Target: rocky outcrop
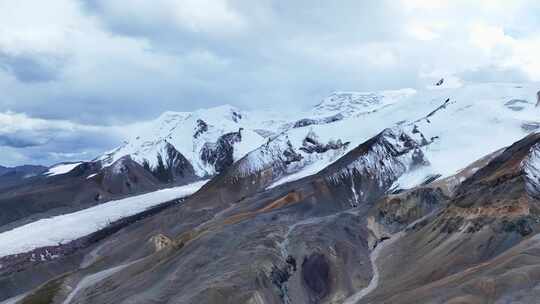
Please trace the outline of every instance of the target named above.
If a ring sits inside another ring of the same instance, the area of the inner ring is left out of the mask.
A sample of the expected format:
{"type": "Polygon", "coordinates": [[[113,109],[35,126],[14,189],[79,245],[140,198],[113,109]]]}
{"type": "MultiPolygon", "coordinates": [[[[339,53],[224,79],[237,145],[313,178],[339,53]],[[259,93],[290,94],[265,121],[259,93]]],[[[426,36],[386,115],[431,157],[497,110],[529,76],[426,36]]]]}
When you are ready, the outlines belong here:
{"type": "MultiPolygon", "coordinates": [[[[158,188],[160,183],[156,178],[153,172],[133,161],[130,157],[126,156],[118,160],[111,165],[102,169],[101,172],[96,175],[94,181],[100,184],[108,194],[131,194],[149,191],[149,190],[158,188]]],[[[105,193],[99,193],[102,197],[106,195],[105,193]]]]}
{"type": "Polygon", "coordinates": [[[150,240],[154,246],[155,250],[156,251],[160,251],[165,248],[172,245],[174,242],[168,237],[160,233],[152,237],[150,240]]]}
{"type": "Polygon", "coordinates": [[[242,114],[238,113],[240,112],[235,111],[231,111],[232,121],[233,119],[233,121],[238,123],[242,118],[242,114]]]}
{"type": "Polygon", "coordinates": [[[393,195],[386,196],[377,203],[372,211],[374,217],[374,221],[379,224],[384,226],[384,230],[391,234],[395,233],[404,229],[410,224],[429,214],[435,210],[443,208],[447,202],[449,198],[444,195],[442,190],[438,188],[424,187],[419,187],[408,191],[393,195]]]}
{"type": "Polygon", "coordinates": [[[330,265],[325,255],[318,253],[312,253],[312,254],[304,258],[301,268],[302,272],[302,280],[309,292],[310,296],[309,303],[320,303],[324,298],[328,296],[332,287],[332,282],[330,272],[330,265]]]}
{"type": "Polygon", "coordinates": [[[202,134],[208,131],[208,125],[204,120],[200,119],[198,119],[196,123],[198,123],[197,124],[194,135],[192,136],[195,138],[197,138],[202,134]]]}
{"type": "Polygon", "coordinates": [[[299,149],[309,154],[314,153],[324,153],[330,150],[334,150],[345,149],[349,144],[349,142],[343,143],[340,139],[336,140],[332,140],[325,144],[321,143],[316,133],[311,131],[303,140],[302,145],[299,149]]]}
{"type": "Polygon", "coordinates": [[[346,155],[320,172],[329,182],[338,187],[343,191],[351,194],[349,203],[354,206],[379,199],[401,175],[408,171],[413,170],[424,165],[428,162],[420,148],[421,144],[416,141],[401,129],[387,129],[350,152],[346,155]]]}
{"type": "Polygon", "coordinates": [[[298,128],[305,127],[311,125],[315,125],[326,124],[336,122],[341,120],[345,117],[340,113],[337,114],[332,116],[331,116],[318,119],[313,119],[307,118],[296,121],[293,125],[293,128],[298,128]]]}
{"type": "Polygon", "coordinates": [[[242,127],[236,132],[227,133],[219,137],[217,143],[205,143],[203,147],[200,152],[200,156],[203,162],[207,164],[212,165],[215,169],[217,173],[222,172],[228,168],[233,164],[234,160],[234,145],[242,141],[242,127]]]}
{"type": "Polygon", "coordinates": [[[153,174],[159,181],[165,184],[185,184],[195,180],[198,178],[195,174],[193,167],[189,161],[169,143],[165,141],[163,148],[157,153],[157,160],[156,164],[153,168],[147,160],[143,162],[143,167],[153,174]]]}

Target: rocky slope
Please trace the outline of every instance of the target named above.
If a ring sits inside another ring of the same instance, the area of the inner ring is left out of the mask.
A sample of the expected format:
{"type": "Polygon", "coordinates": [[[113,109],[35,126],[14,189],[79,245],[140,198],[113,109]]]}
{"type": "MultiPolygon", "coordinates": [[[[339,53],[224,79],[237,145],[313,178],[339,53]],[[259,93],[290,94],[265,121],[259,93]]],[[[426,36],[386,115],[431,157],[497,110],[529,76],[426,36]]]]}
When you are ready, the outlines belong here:
{"type": "Polygon", "coordinates": [[[376,259],[381,271],[379,287],[362,300],[366,303],[504,303],[534,303],[538,294],[533,287],[538,283],[537,260],[535,253],[538,249],[536,239],[540,221],[538,207],[540,203],[532,190],[538,183],[538,177],[531,173],[531,166],[535,166],[540,135],[534,134],[509,147],[461,184],[454,195],[446,199],[419,200],[420,204],[410,200],[411,194],[393,204],[400,205],[389,210],[386,202],[378,208],[378,215],[374,221],[379,223],[378,235],[397,239],[376,259]],[[422,221],[398,235],[392,227],[397,223],[412,222],[416,217],[432,213],[422,221]],[[407,204],[415,204],[418,216],[402,216],[407,204]],[[429,202],[435,202],[432,212],[427,208],[421,208],[429,202]]]}

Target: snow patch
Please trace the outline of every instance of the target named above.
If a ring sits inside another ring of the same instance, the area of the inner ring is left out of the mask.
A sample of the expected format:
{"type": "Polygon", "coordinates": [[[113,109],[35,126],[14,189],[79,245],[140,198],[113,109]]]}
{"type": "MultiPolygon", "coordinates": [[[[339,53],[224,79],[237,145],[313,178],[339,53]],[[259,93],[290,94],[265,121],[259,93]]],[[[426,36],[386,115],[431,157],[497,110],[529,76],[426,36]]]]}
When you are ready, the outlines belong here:
{"type": "Polygon", "coordinates": [[[18,227],[0,234],[0,257],[3,256],[27,252],[37,248],[64,244],[99,230],[105,227],[116,220],[142,212],[152,207],[172,200],[186,197],[198,191],[207,181],[201,181],[195,183],[178,187],[160,190],[145,194],[109,202],[93,207],[76,212],[39,220],[23,226],[18,227]]]}
{"type": "Polygon", "coordinates": [[[57,165],[50,168],[49,169],[48,171],[44,173],[44,175],[51,176],[60,175],[68,173],[81,164],[81,162],[77,162],[79,163],[61,164],[57,165]]]}

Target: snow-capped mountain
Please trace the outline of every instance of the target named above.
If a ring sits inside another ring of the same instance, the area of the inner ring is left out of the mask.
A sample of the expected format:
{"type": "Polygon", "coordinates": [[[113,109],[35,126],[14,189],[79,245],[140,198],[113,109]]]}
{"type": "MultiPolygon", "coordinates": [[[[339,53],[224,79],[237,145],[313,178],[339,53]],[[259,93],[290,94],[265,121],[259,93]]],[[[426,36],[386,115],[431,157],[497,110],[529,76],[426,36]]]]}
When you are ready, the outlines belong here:
{"type": "Polygon", "coordinates": [[[266,170],[271,167],[279,167],[281,170],[274,170],[274,186],[295,180],[318,172],[363,142],[374,136],[387,127],[397,128],[421,144],[421,149],[428,164],[406,174],[396,182],[395,188],[408,188],[421,183],[429,178],[450,176],[476,159],[510,144],[540,127],[540,109],[535,107],[538,85],[490,84],[472,84],[457,88],[449,88],[439,87],[416,91],[412,90],[388,91],[377,93],[336,93],[310,111],[304,114],[307,118],[300,121],[318,121],[315,123],[298,125],[297,123],[262,146],[251,152],[239,162],[239,176],[266,170]],[[340,115],[340,119],[321,119],[325,115],[331,118],[340,115]]]}
{"type": "Polygon", "coordinates": [[[231,106],[226,106],[219,107],[191,112],[166,112],[154,121],[145,123],[143,128],[139,128],[142,132],[135,134],[120,147],[98,158],[104,166],[108,166],[120,158],[128,155],[134,160],[158,175],[160,171],[171,170],[173,177],[180,175],[200,178],[213,175],[225,169],[248,152],[264,143],[267,137],[278,131],[279,123],[270,120],[254,121],[258,119],[231,106]]]}
{"type": "Polygon", "coordinates": [[[292,115],[277,116],[271,113],[242,111],[231,106],[225,106],[191,112],[167,112],[154,121],[147,123],[144,131],[127,140],[125,144],[99,158],[105,166],[126,155],[150,170],[157,176],[166,176],[163,181],[177,180],[180,176],[190,180],[211,176],[224,171],[234,163],[240,160],[237,170],[240,177],[270,167],[280,167],[280,173],[274,172],[274,186],[316,173],[366,140],[388,127],[398,128],[424,144],[422,149],[430,165],[407,174],[395,186],[410,187],[431,176],[449,176],[470,162],[488,153],[503,147],[540,127],[539,110],[535,106],[538,86],[534,84],[485,83],[452,87],[436,86],[421,90],[405,89],[393,91],[367,92],[335,92],[311,109],[292,115]],[[490,134],[500,134],[495,138],[490,138],[490,134]]]}

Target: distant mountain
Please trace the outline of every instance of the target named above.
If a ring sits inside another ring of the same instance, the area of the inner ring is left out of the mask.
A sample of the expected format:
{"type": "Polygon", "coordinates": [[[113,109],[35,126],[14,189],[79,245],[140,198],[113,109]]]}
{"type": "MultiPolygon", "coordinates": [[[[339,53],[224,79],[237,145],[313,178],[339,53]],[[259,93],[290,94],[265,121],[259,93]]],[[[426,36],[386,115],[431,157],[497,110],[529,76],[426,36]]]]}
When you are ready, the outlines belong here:
{"type": "Polygon", "coordinates": [[[0,175],[1,175],[7,172],[7,170],[8,172],[10,168],[2,166],[0,166],[0,175]]]}
{"type": "Polygon", "coordinates": [[[27,176],[28,177],[42,173],[47,169],[47,167],[38,165],[20,165],[22,166],[8,167],[0,166],[0,176],[5,174],[7,173],[11,173],[22,174],[20,175],[26,174],[27,176]]]}
{"type": "Polygon", "coordinates": [[[23,166],[10,167],[6,167],[0,166],[0,189],[11,187],[23,182],[27,178],[39,175],[46,171],[48,167],[36,165],[21,165],[23,166]]]}

